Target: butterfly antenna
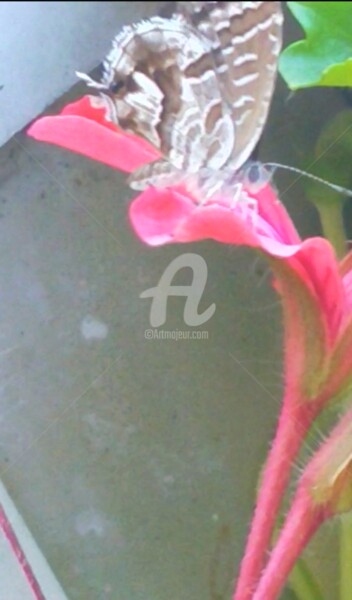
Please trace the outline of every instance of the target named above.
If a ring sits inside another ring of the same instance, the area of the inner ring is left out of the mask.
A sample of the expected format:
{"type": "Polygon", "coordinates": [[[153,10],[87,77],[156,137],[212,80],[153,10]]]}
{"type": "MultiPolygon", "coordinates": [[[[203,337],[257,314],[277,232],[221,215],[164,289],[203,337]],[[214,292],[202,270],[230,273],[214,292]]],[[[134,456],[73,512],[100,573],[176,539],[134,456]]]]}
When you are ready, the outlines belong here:
{"type": "Polygon", "coordinates": [[[87,84],[88,87],[92,87],[92,88],[106,91],[108,90],[108,86],[104,83],[103,83],[96,81],[86,74],[78,71],[76,71],[76,76],[87,84]]]}
{"type": "Polygon", "coordinates": [[[279,163],[267,162],[269,163],[264,163],[264,167],[268,167],[274,169],[274,170],[278,168],[282,169],[299,174],[299,175],[307,177],[312,180],[322,184],[337,192],[352,198],[352,191],[344,187],[332,183],[325,180],[324,179],[310,173],[308,173],[295,167],[284,165],[279,163]]]}

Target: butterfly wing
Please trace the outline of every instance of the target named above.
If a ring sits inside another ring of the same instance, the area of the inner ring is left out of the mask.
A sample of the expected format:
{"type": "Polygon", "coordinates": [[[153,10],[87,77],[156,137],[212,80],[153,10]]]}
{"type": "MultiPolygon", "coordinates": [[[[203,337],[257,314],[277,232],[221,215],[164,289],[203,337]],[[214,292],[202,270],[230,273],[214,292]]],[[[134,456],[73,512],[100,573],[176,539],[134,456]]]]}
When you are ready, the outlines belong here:
{"type": "Polygon", "coordinates": [[[235,139],[232,156],[231,166],[237,170],[249,157],[259,139],[266,121],[275,82],[278,56],[281,48],[283,15],[280,2],[269,1],[261,2],[206,2],[179,2],[179,10],[194,27],[210,41],[218,79],[223,99],[231,112],[235,131],[235,139]]]}
{"type": "Polygon", "coordinates": [[[193,174],[205,165],[215,169],[221,168],[232,154],[234,142],[234,129],[229,108],[223,101],[208,40],[203,36],[181,16],[170,19],[155,18],[124,29],[114,42],[113,49],[104,63],[105,71],[102,83],[106,90],[104,94],[108,105],[110,118],[122,128],[145,138],[161,151],[162,155],[175,168],[193,174]]]}
{"type": "Polygon", "coordinates": [[[101,91],[108,110],[109,118],[123,129],[143,137],[155,146],[162,153],[162,160],[144,167],[131,176],[132,187],[140,189],[157,181],[168,186],[179,181],[183,174],[195,174],[204,168],[213,173],[227,166],[237,171],[250,155],[260,136],[266,120],[276,74],[277,58],[281,45],[282,14],[280,2],[207,2],[178,2],[178,14],[170,19],[154,18],[126,28],[114,39],[113,48],[104,63],[105,70],[102,83],[96,85],[101,91]]]}

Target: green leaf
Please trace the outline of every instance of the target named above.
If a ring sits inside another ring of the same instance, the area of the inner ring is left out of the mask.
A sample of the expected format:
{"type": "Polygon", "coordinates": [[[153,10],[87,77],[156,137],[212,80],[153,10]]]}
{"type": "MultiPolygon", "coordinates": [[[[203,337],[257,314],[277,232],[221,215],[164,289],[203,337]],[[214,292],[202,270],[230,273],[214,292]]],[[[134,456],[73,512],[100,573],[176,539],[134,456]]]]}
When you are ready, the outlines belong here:
{"type": "MultiPolygon", "coordinates": [[[[306,170],[324,178],[326,180],[351,189],[352,183],[351,163],[352,159],[352,109],[346,109],[336,114],[332,120],[328,122],[320,134],[314,149],[314,155],[308,158],[305,166],[306,170]]],[[[321,202],[327,203],[340,202],[344,200],[343,196],[328,188],[307,180],[305,183],[307,189],[316,199],[316,203],[321,202]]]]}
{"type": "Polygon", "coordinates": [[[287,2],[288,6],[306,34],[306,39],[293,43],[284,50],[280,57],[279,66],[281,74],[290,88],[295,89],[314,86],[341,86],[345,87],[352,86],[352,2],[287,2]]]}
{"type": "MultiPolygon", "coordinates": [[[[304,167],[307,171],[321,177],[325,180],[350,189],[352,188],[352,175],[351,171],[352,153],[352,110],[348,109],[340,112],[327,124],[321,133],[314,149],[314,155],[309,157],[304,167]]],[[[345,203],[351,201],[346,196],[316,182],[303,178],[302,180],[307,197],[318,209],[324,234],[330,241],[334,247],[338,256],[343,257],[346,252],[346,239],[343,224],[342,211],[345,203]]]]}
{"type": "Polygon", "coordinates": [[[291,589],[287,588],[285,588],[281,596],[280,595],[280,600],[299,600],[296,595],[291,589]]]}
{"type": "Polygon", "coordinates": [[[325,600],[319,584],[315,578],[312,572],[309,568],[306,561],[301,558],[296,563],[291,573],[289,580],[289,584],[294,592],[298,600],[325,600]]]}
{"type": "Polygon", "coordinates": [[[323,86],[342,87],[352,87],[352,58],[350,58],[343,63],[337,64],[327,68],[323,73],[321,80],[322,81],[318,84],[323,86]]]}
{"type": "Polygon", "coordinates": [[[340,596],[341,600],[348,600],[351,596],[352,574],[351,564],[352,554],[352,517],[350,513],[340,518],[340,596]]]}

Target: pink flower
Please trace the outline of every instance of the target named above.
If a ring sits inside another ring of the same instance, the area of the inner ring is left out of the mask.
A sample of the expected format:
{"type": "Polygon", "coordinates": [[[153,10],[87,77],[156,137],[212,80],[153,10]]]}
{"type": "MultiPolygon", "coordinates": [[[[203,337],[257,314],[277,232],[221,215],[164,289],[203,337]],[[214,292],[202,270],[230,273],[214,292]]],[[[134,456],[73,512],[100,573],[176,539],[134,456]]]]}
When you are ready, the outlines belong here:
{"type": "MultiPolygon", "coordinates": [[[[352,321],[351,317],[352,297],[352,257],[348,258],[340,267],[328,241],[319,237],[301,240],[290,218],[271,187],[267,186],[255,193],[243,188],[243,201],[234,203],[231,199],[215,197],[201,203],[189,193],[184,186],[161,189],[149,188],[133,201],[130,208],[130,217],[134,230],[145,243],[154,246],[170,243],[185,243],[209,238],[222,243],[250,246],[265,254],[275,274],[275,286],[282,299],[284,315],[285,341],[285,393],[277,431],[264,471],[256,509],[234,599],[239,600],[250,600],[259,579],[283,494],[288,481],[291,465],[313,420],[332,398],[348,389],[352,380],[352,321]]],[[[65,108],[59,116],[44,117],[33,124],[27,133],[36,139],[59,145],[130,173],[143,164],[158,159],[160,155],[150,144],[133,135],[125,133],[106,119],[105,111],[98,99],[87,96],[65,108]]]]}
{"type": "MultiPolygon", "coordinates": [[[[319,237],[302,242],[290,218],[270,187],[266,187],[256,194],[249,194],[257,205],[257,214],[250,220],[255,227],[245,218],[252,209],[244,211],[242,202],[233,207],[228,201],[220,200],[199,204],[184,190],[170,188],[162,190],[149,188],[131,204],[130,216],[133,227],[141,239],[151,246],[174,242],[186,242],[209,238],[228,244],[244,244],[265,252],[269,258],[281,259],[309,291],[321,314],[326,348],[331,347],[337,334],[345,311],[343,287],[334,255],[329,243],[319,237]]],[[[105,108],[98,97],[86,96],[65,107],[60,115],[46,116],[34,122],[28,130],[28,135],[38,140],[58,145],[127,172],[133,172],[137,167],[160,158],[160,153],[146,141],[134,135],[124,132],[106,118],[105,108]]]]}
{"type": "Polygon", "coordinates": [[[132,172],[140,166],[157,159],[161,155],[149,143],[131,134],[127,134],[106,119],[104,106],[99,103],[99,98],[84,96],[79,100],[64,107],[60,115],[42,117],[33,123],[26,132],[33,138],[63,147],[123,171],[132,172]]]}

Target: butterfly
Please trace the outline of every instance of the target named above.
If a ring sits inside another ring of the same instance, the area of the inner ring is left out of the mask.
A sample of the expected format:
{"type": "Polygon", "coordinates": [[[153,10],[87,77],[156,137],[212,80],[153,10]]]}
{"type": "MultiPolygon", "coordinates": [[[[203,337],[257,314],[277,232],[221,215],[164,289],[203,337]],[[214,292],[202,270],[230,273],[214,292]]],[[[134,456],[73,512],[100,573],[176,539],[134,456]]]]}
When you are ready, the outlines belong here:
{"type": "Polygon", "coordinates": [[[280,2],[247,2],[188,1],[178,2],[175,14],[169,19],[157,17],[124,28],[113,41],[113,47],[103,63],[104,70],[101,82],[96,82],[86,75],[78,73],[90,86],[99,90],[107,112],[107,118],[124,130],[142,137],[159,150],[162,158],[135,171],[130,178],[130,185],[135,189],[143,189],[151,185],[162,186],[173,185],[185,180],[189,187],[208,197],[216,192],[233,189],[241,179],[245,165],[260,137],[265,124],[275,83],[278,56],[281,48],[283,15],[280,2]]]}

